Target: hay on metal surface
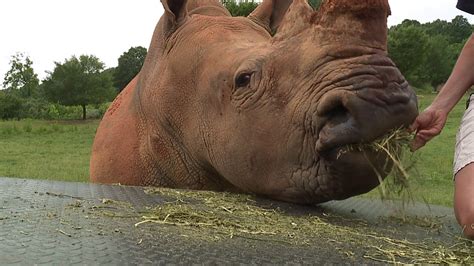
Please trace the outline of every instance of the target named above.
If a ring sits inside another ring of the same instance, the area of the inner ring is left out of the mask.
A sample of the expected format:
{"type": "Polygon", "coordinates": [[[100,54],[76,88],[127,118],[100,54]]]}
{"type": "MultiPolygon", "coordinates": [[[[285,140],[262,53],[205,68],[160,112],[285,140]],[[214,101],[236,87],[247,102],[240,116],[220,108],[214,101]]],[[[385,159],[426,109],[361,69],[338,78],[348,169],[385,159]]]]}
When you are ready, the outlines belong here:
{"type": "MultiPolygon", "coordinates": [[[[159,194],[167,202],[150,209],[135,226],[140,226],[147,223],[161,224],[159,226],[178,226],[183,236],[198,239],[202,241],[221,241],[226,239],[241,238],[262,241],[267,243],[276,242],[294,246],[313,246],[327,245],[349,259],[354,258],[356,254],[368,259],[388,263],[428,263],[432,264],[449,263],[474,263],[474,249],[472,242],[455,236],[448,236],[449,242],[444,242],[430,238],[422,241],[411,241],[406,239],[404,235],[400,234],[398,227],[383,226],[375,230],[373,226],[361,220],[350,219],[320,212],[302,215],[297,215],[289,213],[269,204],[263,205],[252,196],[248,195],[199,191],[186,191],[167,189],[149,189],[147,193],[159,194]]],[[[416,218],[412,224],[423,231],[427,229],[426,233],[434,228],[440,229],[435,220],[416,218]]],[[[403,217],[406,223],[410,217],[403,217]]]]}

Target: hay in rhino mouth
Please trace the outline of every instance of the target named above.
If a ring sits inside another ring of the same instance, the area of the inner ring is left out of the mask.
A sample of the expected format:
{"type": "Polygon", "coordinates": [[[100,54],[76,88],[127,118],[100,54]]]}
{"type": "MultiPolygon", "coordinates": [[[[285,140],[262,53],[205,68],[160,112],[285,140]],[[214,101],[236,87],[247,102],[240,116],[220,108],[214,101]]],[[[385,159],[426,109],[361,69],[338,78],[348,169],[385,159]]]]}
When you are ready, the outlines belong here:
{"type": "Polygon", "coordinates": [[[407,201],[412,201],[413,199],[409,184],[410,176],[409,171],[415,168],[415,162],[412,157],[408,156],[407,155],[410,143],[414,137],[414,133],[409,132],[406,128],[398,128],[369,143],[363,143],[347,145],[341,148],[337,154],[337,158],[341,157],[343,154],[353,152],[362,152],[377,175],[380,184],[379,188],[380,194],[382,199],[389,199],[395,194],[401,197],[402,200],[407,201]],[[384,170],[388,164],[394,165],[385,180],[383,179],[381,174],[377,171],[376,167],[372,165],[370,160],[366,154],[369,151],[375,151],[376,154],[381,154],[386,156],[386,160],[384,170]]]}

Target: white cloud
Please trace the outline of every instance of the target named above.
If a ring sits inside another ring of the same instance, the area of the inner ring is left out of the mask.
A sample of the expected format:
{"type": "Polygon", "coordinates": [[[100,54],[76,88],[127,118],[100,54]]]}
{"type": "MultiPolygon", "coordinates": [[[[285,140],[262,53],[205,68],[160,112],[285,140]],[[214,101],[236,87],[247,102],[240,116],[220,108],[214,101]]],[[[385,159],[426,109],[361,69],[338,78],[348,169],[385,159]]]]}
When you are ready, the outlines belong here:
{"type": "Polygon", "coordinates": [[[462,15],[467,18],[471,24],[474,24],[474,16],[456,9],[457,0],[389,0],[391,8],[392,14],[389,18],[388,21],[389,26],[395,25],[401,23],[405,19],[413,19],[423,23],[429,22],[438,19],[450,21],[457,15],[462,15]]]}
{"type": "Polygon", "coordinates": [[[0,49],[0,79],[9,68],[8,64],[11,56],[16,52],[24,52],[30,56],[34,63],[34,68],[41,78],[45,77],[44,71],[53,70],[55,60],[60,62],[73,55],[90,54],[96,55],[110,67],[115,66],[120,55],[133,46],[143,46],[148,48],[152,33],[157,22],[163,11],[159,0],[144,0],[136,1],[114,0],[103,0],[99,1],[89,0],[75,1],[51,0],[9,0],[0,2],[0,34],[1,38],[0,49]]]}

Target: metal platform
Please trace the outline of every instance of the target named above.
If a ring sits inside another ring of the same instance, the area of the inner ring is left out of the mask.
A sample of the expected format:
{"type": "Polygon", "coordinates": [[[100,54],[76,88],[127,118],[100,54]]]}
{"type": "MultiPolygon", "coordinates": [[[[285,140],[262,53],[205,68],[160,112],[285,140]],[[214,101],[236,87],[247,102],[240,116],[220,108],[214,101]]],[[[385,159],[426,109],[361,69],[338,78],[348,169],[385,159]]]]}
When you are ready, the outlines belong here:
{"type": "MultiPolygon", "coordinates": [[[[83,265],[112,264],[223,264],[272,264],[367,263],[372,264],[384,260],[375,260],[367,255],[366,248],[355,243],[344,243],[344,239],[333,240],[328,238],[314,239],[309,245],[294,245],[283,242],[238,237],[221,239],[217,241],[205,241],[190,237],[182,227],[159,224],[146,224],[135,226],[147,208],[163,204],[166,200],[158,195],[151,195],[144,192],[145,188],[79,183],[0,178],[0,264],[39,264],[79,264],[83,265]]],[[[323,217],[326,221],[349,228],[364,224],[380,236],[386,235],[392,237],[414,241],[423,241],[427,239],[449,243],[455,237],[460,235],[460,230],[456,224],[452,209],[443,207],[414,204],[405,208],[406,216],[430,217],[439,222],[438,226],[434,227],[407,222],[396,218],[398,205],[386,203],[376,200],[355,198],[343,201],[326,203],[318,207],[293,205],[261,199],[257,200],[278,208],[292,215],[303,215],[310,214],[323,217]]]]}

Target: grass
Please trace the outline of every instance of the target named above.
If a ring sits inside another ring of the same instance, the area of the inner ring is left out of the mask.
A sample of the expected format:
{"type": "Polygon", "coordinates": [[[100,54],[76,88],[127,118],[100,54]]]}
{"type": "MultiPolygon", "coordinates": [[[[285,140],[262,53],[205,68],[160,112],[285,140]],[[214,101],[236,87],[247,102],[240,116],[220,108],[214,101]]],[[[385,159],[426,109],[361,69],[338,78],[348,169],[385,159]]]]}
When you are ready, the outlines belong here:
{"type": "MultiPolygon", "coordinates": [[[[94,135],[98,124],[98,120],[68,122],[25,120],[21,121],[6,121],[0,122],[0,176],[18,177],[87,182],[88,178],[90,153],[94,135]]],[[[441,134],[412,156],[417,160],[415,170],[410,173],[410,186],[416,200],[424,201],[433,204],[452,206],[453,191],[452,172],[452,162],[456,132],[465,107],[465,100],[462,100],[451,113],[445,128],[441,134]]],[[[431,103],[435,96],[434,94],[424,94],[419,96],[420,110],[424,109],[431,103]]],[[[379,197],[379,193],[377,189],[369,193],[364,197],[379,197]]]]}
{"type": "Polygon", "coordinates": [[[75,181],[84,182],[88,181],[89,171],[89,161],[92,143],[98,121],[89,121],[85,122],[79,121],[70,122],[48,121],[25,120],[21,121],[6,121],[0,122],[0,176],[32,178],[56,180],[75,181]]]}

